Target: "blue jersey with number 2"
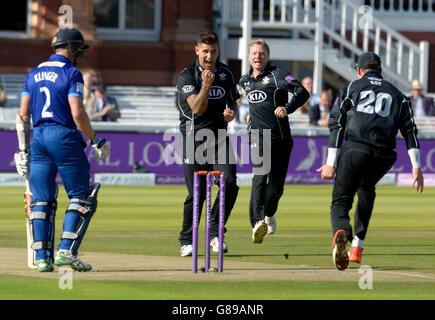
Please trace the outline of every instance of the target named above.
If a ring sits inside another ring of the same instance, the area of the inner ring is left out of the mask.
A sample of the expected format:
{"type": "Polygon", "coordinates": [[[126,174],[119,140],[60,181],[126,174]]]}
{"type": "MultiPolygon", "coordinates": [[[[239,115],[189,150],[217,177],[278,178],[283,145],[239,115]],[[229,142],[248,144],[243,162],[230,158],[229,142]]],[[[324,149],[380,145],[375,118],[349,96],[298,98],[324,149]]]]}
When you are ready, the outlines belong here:
{"type": "Polygon", "coordinates": [[[70,97],[83,97],[83,78],[81,72],[76,68],[72,64],[67,58],[61,55],[52,54],[48,61],[42,63],[28,73],[25,84],[23,89],[22,96],[30,96],[30,102],[33,124],[34,128],[41,125],[52,125],[59,124],[71,128],[76,128],[72,115],[68,99],[70,97]]]}

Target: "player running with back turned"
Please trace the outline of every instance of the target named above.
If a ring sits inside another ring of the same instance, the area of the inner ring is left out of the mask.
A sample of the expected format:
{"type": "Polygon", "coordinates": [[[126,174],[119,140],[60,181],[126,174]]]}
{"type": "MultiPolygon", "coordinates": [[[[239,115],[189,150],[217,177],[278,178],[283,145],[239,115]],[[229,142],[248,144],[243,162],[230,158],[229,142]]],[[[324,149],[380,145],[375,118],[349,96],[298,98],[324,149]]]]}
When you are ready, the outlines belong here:
{"type": "Polygon", "coordinates": [[[396,161],[396,136],[399,130],[405,140],[412,166],[412,186],[417,185],[417,192],[422,194],[424,181],[420,165],[420,147],[417,135],[417,130],[408,98],[389,82],[383,79],[380,57],[371,52],[366,52],[359,57],[356,67],[356,71],[359,79],[351,82],[340,91],[338,101],[332,108],[329,124],[330,133],[327,163],[317,170],[321,173],[322,180],[331,180],[335,176],[335,180],[332,197],[331,218],[333,236],[333,260],[338,270],[346,269],[350,261],[360,263],[363,249],[363,240],[365,239],[375,200],[375,185],[389,170],[396,161]],[[355,236],[352,240],[353,234],[349,216],[355,194],[359,194],[355,212],[354,227],[355,236]],[[352,241],[351,245],[349,255],[346,248],[347,241],[352,241]],[[338,151],[342,144],[344,137],[346,141],[338,156],[338,151]]]}

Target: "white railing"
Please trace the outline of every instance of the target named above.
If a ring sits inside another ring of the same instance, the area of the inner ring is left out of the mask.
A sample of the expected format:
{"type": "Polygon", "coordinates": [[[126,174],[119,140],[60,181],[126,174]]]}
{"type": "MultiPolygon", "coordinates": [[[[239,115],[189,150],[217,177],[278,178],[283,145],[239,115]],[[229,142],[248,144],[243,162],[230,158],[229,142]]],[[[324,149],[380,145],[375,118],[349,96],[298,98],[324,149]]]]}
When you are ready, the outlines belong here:
{"type": "Polygon", "coordinates": [[[377,13],[386,14],[393,14],[402,16],[406,14],[417,14],[422,16],[429,15],[433,16],[435,13],[435,1],[429,0],[362,0],[359,2],[363,5],[368,5],[372,7],[377,13]]]}
{"type": "Polygon", "coordinates": [[[383,62],[383,70],[385,75],[404,89],[408,89],[413,79],[419,79],[425,88],[427,88],[428,72],[429,43],[425,41],[416,44],[385,24],[378,18],[374,17],[367,8],[357,5],[353,1],[347,0],[332,0],[330,4],[325,2],[325,12],[329,12],[332,19],[325,20],[323,26],[323,31],[328,37],[327,45],[331,47],[335,47],[339,49],[342,55],[350,57],[354,61],[356,61],[356,57],[365,51],[373,51],[380,55],[383,62]]]}
{"type": "MultiPolygon", "coordinates": [[[[315,9],[315,5],[319,0],[314,1],[306,0],[253,0],[253,21],[266,22],[305,22],[313,22],[315,9]]],[[[435,13],[435,1],[431,0],[349,0],[354,4],[360,7],[365,5],[370,6],[376,15],[393,15],[405,18],[434,17],[435,13]]],[[[222,12],[222,8],[227,8],[227,17],[226,21],[234,26],[239,25],[243,10],[243,0],[215,0],[215,8],[222,12]],[[231,4],[230,6],[222,4],[226,2],[231,4]]],[[[323,0],[327,4],[333,4],[338,8],[340,0],[323,0]]]]}
{"type": "MultiPolygon", "coordinates": [[[[413,79],[419,79],[423,86],[427,89],[428,77],[428,68],[429,46],[428,42],[422,40],[418,45],[385,24],[378,18],[371,13],[377,10],[392,10],[396,8],[399,13],[404,7],[404,1],[395,0],[388,1],[393,5],[387,6],[387,0],[380,2],[381,6],[376,7],[372,10],[367,10],[366,4],[372,1],[346,0],[318,0],[314,2],[310,0],[220,0],[221,16],[221,38],[227,39],[231,33],[236,36],[248,26],[252,29],[249,34],[274,33],[282,37],[288,34],[293,38],[303,35],[305,39],[311,39],[317,43],[323,41],[321,48],[316,48],[315,60],[321,59],[323,47],[338,49],[338,56],[350,58],[349,64],[355,63],[358,56],[365,51],[373,51],[380,55],[383,62],[383,69],[386,77],[404,90],[408,89],[413,79]],[[250,19],[247,25],[243,15],[243,5],[245,1],[253,8],[250,19]]],[[[419,4],[415,7],[418,12],[433,14],[429,9],[425,10],[424,1],[413,1],[419,4]]],[[[315,66],[314,73],[320,72],[321,65],[315,66]]],[[[425,6],[434,10],[435,2],[425,6]]],[[[321,74],[318,80],[322,80],[321,74]]]]}
{"type": "MultiPolygon", "coordinates": [[[[314,17],[314,12],[311,6],[311,1],[297,0],[252,0],[252,23],[253,27],[261,28],[262,27],[283,28],[287,27],[298,28],[296,27],[306,28],[315,22],[314,17]]],[[[227,27],[240,27],[243,14],[243,0],[220,0],[222,13],[222,19],[227,27]]]]}

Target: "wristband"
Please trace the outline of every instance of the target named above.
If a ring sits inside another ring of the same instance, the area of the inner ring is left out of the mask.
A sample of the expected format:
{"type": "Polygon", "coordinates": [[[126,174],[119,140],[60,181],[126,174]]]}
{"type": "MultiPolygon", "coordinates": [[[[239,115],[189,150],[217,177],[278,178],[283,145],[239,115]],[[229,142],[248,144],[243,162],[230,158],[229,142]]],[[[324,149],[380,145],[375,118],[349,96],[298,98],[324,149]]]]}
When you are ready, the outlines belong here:
{"type": "Polygon", "coordinates": [[[337,148],[328,148],[328,153],[326,165],[334,167],[336,167],[337,159],[337,154],[339,149],[337,148]]]}
{"type": "Polygon", "coordinates": [[[410,149],[409,148],[408,152],[411,162],[413,168],[421,168],[420,157],[420,149],[414,148],[410,149]]]}
{"type": "Polygon", "coordinates": [[[94,145],[94,144],[98,143],[98,139],[99,140],[95,134],[94,138],[93,138],[89,140],[90,144],[94,145]]]}

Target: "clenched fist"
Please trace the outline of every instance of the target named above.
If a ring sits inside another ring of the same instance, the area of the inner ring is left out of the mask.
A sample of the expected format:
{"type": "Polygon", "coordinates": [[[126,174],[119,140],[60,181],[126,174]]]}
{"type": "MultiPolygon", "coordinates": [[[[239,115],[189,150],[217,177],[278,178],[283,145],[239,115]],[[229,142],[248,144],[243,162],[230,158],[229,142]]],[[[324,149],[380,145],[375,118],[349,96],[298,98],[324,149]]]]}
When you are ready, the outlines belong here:
{"type": "Polygon", "coordinates": [[[209,70],[204,70],[202,73],[201,77],[203,81],[203,85],[206,86],[211,86],[213,84],[215,76],[213,72],[209,70]]]}
{"type": "Polygon", "coordinates": [[[283,118],[287,116],[288,115],[287,111],[285,107],[277,107],[274,112],[276,116],[277,116],[281,118],[283,118]]]}
{"type": "Polygon", "coordinates": [[[228,108],[226,108],[223,113],[224,116],[224,120],[227,122],[231,122],[235,117],[235,113],[232,109],[228,108]]]}

